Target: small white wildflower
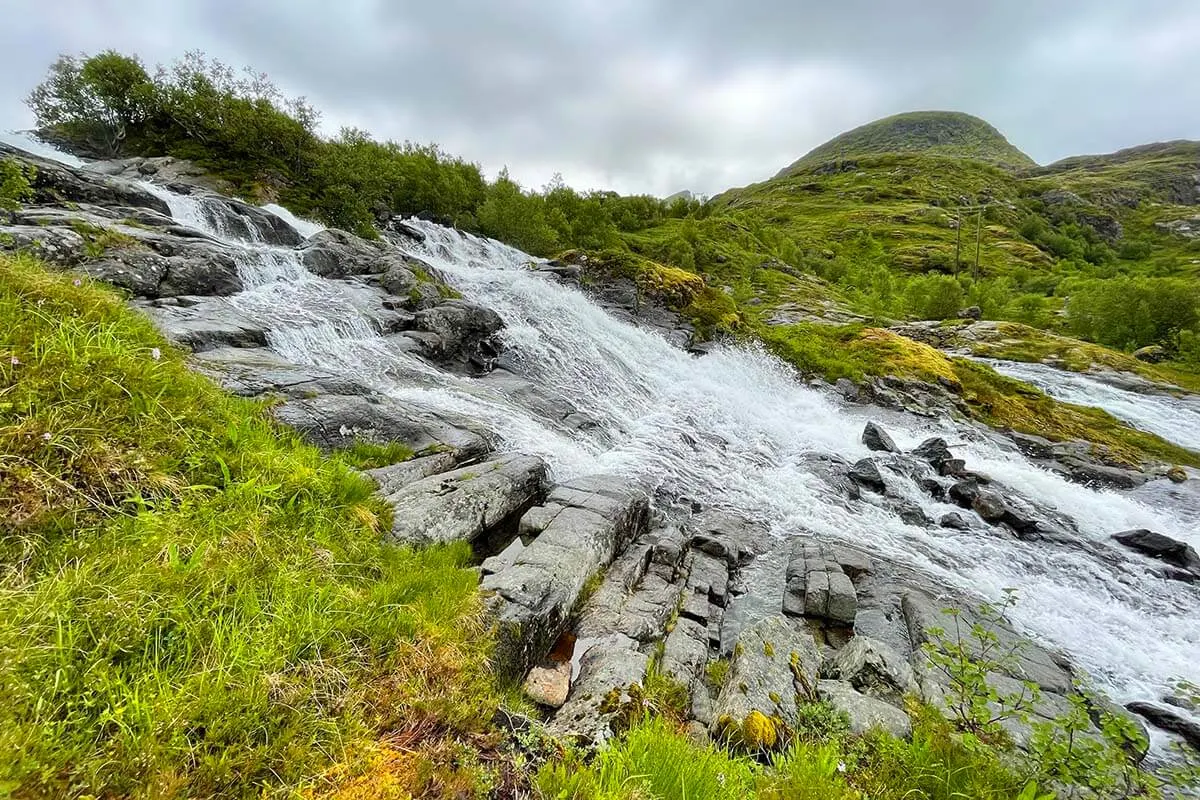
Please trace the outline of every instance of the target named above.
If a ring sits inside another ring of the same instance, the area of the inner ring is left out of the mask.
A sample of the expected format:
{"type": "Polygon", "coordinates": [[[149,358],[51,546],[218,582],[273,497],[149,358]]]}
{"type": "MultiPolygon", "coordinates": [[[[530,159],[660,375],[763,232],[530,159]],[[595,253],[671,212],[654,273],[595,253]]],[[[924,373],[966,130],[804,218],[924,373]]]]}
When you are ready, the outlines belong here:
{"type": "Polygon", "coordinates": [[[158,361],[161,357],[161,351],[159,347],[155,347],[151,349],[150,355],[152,359],[158,361]]]}
{"type": "Polygon", "coordinates": [[[72,283],[74,287],[79,287],[83,284],[82,283],[81,279],[77,278],[75,278],[72,283]]]}
{"type": "Polygon", "coordinates": [[[845,762],[839,762],[837,766],[838,773],[846,773],[846,766],[845,762]]]}
{"type": "Polygon", "coordinates": [[[17,357],[13,356],[11,359],[11,364],[14,366],[20,365],[20,361],[17,357]]]}
{"type": "Polygon", "coordinates": [[[53,438],[49,432],[44,432],[46,433],[43,433],[41,438],[45,441],[49,441],[53,438]]]}
{"type": "Polygon", "coordinates": [[[717,777],[717,781],[720,786],[724,787],[726,783],[726,777],[724,773],[718,773],[716,777],[717,777]]]}

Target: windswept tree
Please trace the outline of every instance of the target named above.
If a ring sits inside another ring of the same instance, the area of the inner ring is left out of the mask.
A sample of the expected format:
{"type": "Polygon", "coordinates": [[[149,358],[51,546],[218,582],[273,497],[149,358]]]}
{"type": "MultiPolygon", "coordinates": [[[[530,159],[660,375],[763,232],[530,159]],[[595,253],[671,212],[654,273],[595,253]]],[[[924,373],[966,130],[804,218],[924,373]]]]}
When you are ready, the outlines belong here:
{"type": "Polygon", "coordinates": [[[105,155],[118,155],[132,126],[145,122],[154,111],[156,87],[139,59],[108,50],[90,57],[61,56],[53,63],[45,80],[34,89],[27,100],[40,128],[51,129],[79,144],[105,155]]]}

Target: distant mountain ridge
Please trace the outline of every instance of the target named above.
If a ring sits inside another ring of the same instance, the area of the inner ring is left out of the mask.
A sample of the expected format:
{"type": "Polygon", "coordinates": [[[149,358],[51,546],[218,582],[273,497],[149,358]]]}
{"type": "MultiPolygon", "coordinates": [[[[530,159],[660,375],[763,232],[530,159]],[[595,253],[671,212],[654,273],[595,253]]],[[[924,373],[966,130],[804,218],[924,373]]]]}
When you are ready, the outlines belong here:
{"type": "Polygon", "coordinates": [[[936,111],[918,111],[898,114],[868,123],[841,134],[814,149],[778,173],[775,177],[780,178],[826,163],[888,153],[917,153],[968,158],[1014,169],[1036,167],[1035,161],[1013,145],[995,128],[984,120],[962,112],[936,111]]]}

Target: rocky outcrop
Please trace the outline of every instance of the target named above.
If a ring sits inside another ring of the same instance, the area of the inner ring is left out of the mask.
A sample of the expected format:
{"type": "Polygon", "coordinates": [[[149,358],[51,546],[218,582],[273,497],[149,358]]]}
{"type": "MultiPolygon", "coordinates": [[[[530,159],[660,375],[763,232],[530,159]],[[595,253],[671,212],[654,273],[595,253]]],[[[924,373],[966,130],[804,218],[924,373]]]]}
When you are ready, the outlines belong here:
{"type": "Polygon", "coordinates": [[[521,675],[542,658],[565,629],[569,616],[589,579],[606,567],[638,535],[646,529],[648,500],[641,490],[614,476],[590,476],[553,487],[542,506],[530,510],[522,521],[522,530],[537,535],[517,556],[511,565],[483,579],[482,589],[491,596],[488,604],[498,625],[497,661],[501,669],[521,675]]]}
{"type": "Polygon", "coordinates": [[[401,543],[414,544],[443,543],[462,540],[472,541],[510,521],[515,524],[516,518],[541,498],[547,473],[545,462],[535,457],[508,455],[424,478],[405,485],[386,497],[393,510],[392,537],[401,543]]]}
{"type": "Polygon", "coordinates": [[[776,614],[762,619],[739,634],[733,654],[728,677],[716,700],[710,732],[715,739],[727,741],[751,751],[775,748],[787,740],[787,732],[795,727],[798,719],[797,697],[815,698],[820,656],[811,634],[794,626],[786,617],[776,614]]]}

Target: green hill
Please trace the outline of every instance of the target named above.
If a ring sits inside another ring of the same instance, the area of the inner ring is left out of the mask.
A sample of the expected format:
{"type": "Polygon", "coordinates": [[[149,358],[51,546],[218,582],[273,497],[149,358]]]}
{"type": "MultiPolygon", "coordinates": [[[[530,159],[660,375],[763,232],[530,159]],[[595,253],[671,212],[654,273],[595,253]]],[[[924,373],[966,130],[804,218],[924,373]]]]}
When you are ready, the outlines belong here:
{"type": "Polygon", "coordinates": [[[784,177],[807,167],[887,153],[920,153],[973,159],[1012,168],[1034,167],[1037,163],[1011,144],[999,131],[983,120],[965,113],[940,111],[920,111],[899,114],[875,121],[846,132],[817,147],[779,173],[776,177],[784,177]]]}

